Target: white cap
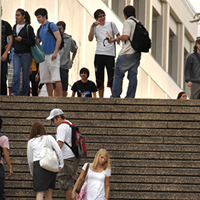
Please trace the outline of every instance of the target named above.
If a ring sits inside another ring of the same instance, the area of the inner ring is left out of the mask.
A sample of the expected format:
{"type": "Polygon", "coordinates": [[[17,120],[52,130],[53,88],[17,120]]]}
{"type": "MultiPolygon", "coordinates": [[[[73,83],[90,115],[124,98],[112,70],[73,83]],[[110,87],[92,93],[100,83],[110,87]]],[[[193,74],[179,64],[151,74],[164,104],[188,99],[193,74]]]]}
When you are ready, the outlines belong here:
{"type": "Polygon", "coordinates": [[[57,108],[53,108],[55,109],[51,110],[50,115],[45,119],[50,120],[54,117],[57,116],[64,114],[64,113],[61,109],[57,108]]]}

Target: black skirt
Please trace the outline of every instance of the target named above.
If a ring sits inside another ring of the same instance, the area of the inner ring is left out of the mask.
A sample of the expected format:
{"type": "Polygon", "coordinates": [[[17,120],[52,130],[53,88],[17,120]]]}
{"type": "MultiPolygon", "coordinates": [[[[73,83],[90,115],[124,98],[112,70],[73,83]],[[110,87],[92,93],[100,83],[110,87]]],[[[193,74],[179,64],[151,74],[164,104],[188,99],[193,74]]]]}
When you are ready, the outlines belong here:
{"type": "Polygon", "coordinates": [[[44,191],[48,190],[49,188],[54,189],[55,189],[56,175],[57,174],[56,172],[52,172],[47,170],[40,167],[39,162],[40,161],[36,161],[34,162],[33,173],[33,189],[35,192],[44,191]]]}

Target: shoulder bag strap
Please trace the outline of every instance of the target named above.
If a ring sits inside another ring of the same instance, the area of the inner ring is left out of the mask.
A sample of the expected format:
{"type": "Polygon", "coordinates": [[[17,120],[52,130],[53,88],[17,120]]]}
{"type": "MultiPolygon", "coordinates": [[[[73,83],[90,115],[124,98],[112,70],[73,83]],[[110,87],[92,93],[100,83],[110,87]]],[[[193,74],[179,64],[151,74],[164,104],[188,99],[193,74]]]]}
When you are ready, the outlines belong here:
{"type": "Polygon", "coordinates": [[[87,165],[84,176],[84,180],[85,180],[87,175],[90,164],[88,162],[87,165]]]}
{"type": "Polygon", "coordinates": [[[27,23],[26,27],[27,37],[29,40],[29,30],[28,29],[29,25],[27,23]]]}

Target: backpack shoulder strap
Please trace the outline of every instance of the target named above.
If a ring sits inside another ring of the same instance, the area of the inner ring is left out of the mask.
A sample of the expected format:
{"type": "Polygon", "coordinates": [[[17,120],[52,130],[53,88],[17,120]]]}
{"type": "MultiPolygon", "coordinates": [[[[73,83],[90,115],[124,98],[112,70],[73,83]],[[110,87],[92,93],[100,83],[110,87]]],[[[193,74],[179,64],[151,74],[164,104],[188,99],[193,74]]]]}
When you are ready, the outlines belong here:
{"type": "Polygon", "coordinates": [[[42,26],[41,24],[37,32],[38,37],[39,36],[40,30],[42,26]]]}
{"type": "Polygon", "coordinates": [[[55,37],[52,31],[51,26],[50,26],[52,22],[49,22],[48,27],[48,31],[55,39],[55,37]]]}
{"type": "MultiPolygon", "coordinates": [[[[74,124],[73,123],[71,124],[68,122],[65,121],[60,123],[61,124],[68,124],[72,129],[72,127],[74,124]],[[73,124],[73,125],[72,126],[72,124],[73,124]]],[[[72,151],[72,147],[67,143],[66,142],[65,140],[64,142],[72,151]]]]}

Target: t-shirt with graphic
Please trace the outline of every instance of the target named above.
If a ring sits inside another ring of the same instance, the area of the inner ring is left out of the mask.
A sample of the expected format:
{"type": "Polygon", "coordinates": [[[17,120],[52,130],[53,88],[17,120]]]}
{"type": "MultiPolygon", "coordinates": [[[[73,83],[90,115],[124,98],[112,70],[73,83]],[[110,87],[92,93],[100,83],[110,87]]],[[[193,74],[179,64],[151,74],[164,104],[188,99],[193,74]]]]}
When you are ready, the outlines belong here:
{"type": "Polygon", "coordinates": [[[72,87],[72,91],[75,92],[77,92],[78,97],[92,97],[92,92],[96,92],[97,91],[97,87],[96,87],[95,83],[89,80],[85,83],[84,83],[80,80],[76,82],[75,82],[72,87]]]}

